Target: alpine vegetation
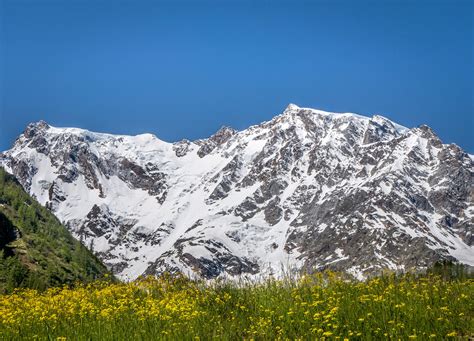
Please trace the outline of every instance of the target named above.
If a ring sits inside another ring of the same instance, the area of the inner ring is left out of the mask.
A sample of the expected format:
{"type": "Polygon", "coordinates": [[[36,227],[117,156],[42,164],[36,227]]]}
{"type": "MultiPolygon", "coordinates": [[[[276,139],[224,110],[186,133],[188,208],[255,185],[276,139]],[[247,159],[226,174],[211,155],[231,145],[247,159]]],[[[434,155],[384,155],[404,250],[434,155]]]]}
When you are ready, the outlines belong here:
{"type": "Polygon", "coordinates": [[[51,289],[42,293],[32,290],[20,290],[10,295],[0,296],[0,339],[85,340],[302,340],[405,340],[411,339],[430,340],[459,340],[472,338],[472,309],[474,281],[462,277],[446,278],[431,274],[420,278],[409,274],[401,277],[391,275],[379,277],[363,282],[347,280],[333,273],[325,272],[286,281],[269,280],[258,284],[245,283],[192,281],[180,276],[175,277],[145,278],[129,283],[111,283],[98,281],[91,284],[51,289]]]}
{"type": "Polygon", "coordinates": [[[41,290],[54,286],[71,285],[77,281],[88,282],[105,276],[108,272],[104,265],[85,247],[75,239],[50,211],[43,207],[26,193],[14,177],[0,168],[0,294],[11,292],[17,288],[31,288],[41,290]]]}

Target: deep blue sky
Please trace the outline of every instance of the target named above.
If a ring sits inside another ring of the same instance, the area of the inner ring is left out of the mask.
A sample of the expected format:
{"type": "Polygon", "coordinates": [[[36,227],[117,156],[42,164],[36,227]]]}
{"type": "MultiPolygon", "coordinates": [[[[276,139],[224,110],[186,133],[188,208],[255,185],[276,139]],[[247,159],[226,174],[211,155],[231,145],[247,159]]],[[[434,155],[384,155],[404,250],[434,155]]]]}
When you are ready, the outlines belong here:
{"type": "Polygon", "coordinates": [[[224,124],[241,129],[268,119],[281,112],[288,103],[338,112],[355,112],[366,115],[381,114],[409,127],[427,123],[447,142],[453,142],[474,153],[473,54],[473,1],[467,1],[385,1],[237,2],[221,1],[217,2],[85,1],[0,0],[0,16],[2,31],[0,38],[0,150],[6,150],[29,122],[43,119],[56,126],[75,126],[97,131],[130,134],[150,132],[167,141],[207,137],[224,124]]]}

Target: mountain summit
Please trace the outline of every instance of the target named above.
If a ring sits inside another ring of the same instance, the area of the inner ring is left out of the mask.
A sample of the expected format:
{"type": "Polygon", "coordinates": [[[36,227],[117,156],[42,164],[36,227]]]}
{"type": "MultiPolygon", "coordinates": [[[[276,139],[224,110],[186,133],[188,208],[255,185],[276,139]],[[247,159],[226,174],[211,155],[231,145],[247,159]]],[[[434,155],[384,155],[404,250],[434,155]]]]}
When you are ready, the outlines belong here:
{"type": "Polygon", "coordinates": [[[77,238],[83,240],[120,278],[133,279],[144,274],[156,274],[169,270],[210,278],[221,276],[256,276],[279,275],[282,270],[315,271],[327,268],[345,271],[360,279],[387,269],[401,271],[427,267],[443,259],[474,265],[474,218],[473,159],[456,145],[444,145],[429,127],[405,128],[381,116],[366,117],[350,113],[336,114],[290,104],[283,113],[268,121],[239,132],[225,126],[208,139],[167,143],[152,135],[122,136],[95,133],[75,128],[55,128],[43,122],[29,125],[10,150],[0,155],[0,164],[17,177],[26,190],[54,212],[77,238]]]}

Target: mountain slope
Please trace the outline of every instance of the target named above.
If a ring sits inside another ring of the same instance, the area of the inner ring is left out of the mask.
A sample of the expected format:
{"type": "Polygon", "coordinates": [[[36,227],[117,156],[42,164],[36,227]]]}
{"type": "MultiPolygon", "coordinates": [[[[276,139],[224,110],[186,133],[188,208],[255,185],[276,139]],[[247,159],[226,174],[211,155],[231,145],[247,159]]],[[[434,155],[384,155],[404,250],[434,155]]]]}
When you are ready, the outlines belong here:
{"type": "Polygon", "coordinates": [[[78,280],[85,281],[103,276],[107,271],[100,261],[75,239],[71,235],[49,211],[40,205],[25,192],[13,177],[0,168],[0,292],[9,291],[16,287],[28,287],[43,289],[50,286],[71,283],[78,280]]]}
{"type": "Polygon", "coordinates": [[[60,217],[75,236],[82,239],[119,277],[132,279],[142,274],[155,274],[165,270],[177,270],[209,278],[224,275],[236,276],[243,274],[257,276],[281,273],[281,269],[314,271],[328,267],[349,272],[359,278],[387,269],[400,270],[426,267],[440,260],[457,260],[474,266],[473,228],[474,224],[473,160],[456,145],[444,145],[429,127],[407,129],[381,116],[367,117],[354,114],[336,114],[290,105],[282,114],[269,121],[239,132],[225,127],[209,138],[192,142],[185,140],[173,144],[162,141],[152,135],[122,136],[95,133],[75,128],[54,128],[43,122],[29,125],[10,150],[0,156],[0,163],[17,176],[25,188],[60,217]]]}

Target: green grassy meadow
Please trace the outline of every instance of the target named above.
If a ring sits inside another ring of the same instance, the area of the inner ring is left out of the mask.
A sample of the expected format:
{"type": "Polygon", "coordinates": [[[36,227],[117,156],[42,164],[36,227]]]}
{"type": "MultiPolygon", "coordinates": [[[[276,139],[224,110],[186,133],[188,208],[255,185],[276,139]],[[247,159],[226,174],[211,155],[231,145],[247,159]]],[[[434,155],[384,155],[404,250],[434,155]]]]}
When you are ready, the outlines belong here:
{"type": "Polygon", "coordinates": [[[422,340],[467,339],[474,337],[474,280],[467,278],[443,278],[439,275],[405,276],[386,275],[363,282],[348,280],[334,273],[325,273],[302,277],[297,280],[269,280],[263,283],[236,283],[223,282],[207,283],[189,280],[182,277],[164,276],[158,279],[148,278],[129,283],[100,281],[71,287],[52,288],[42,292],[29,289],[16,290],[13,294],[0,296],[0,340],[32,339],[45,340],[249,340],[379,340],[384,339],[397,340],[418,339],[422,340]]]}

